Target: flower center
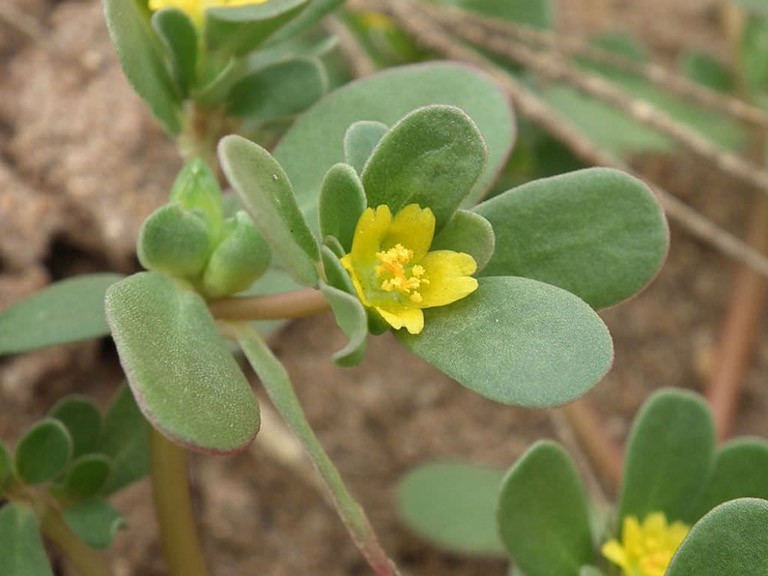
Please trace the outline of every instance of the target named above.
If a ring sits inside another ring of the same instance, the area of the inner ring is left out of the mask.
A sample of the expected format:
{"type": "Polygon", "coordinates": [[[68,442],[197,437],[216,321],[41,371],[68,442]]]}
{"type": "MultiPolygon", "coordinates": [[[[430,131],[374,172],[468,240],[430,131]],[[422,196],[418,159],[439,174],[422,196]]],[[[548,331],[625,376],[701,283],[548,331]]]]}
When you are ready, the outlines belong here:
{"type": "Polygon", "coordinates": [[[376,252],[376,257],[379,263],[375,268],[375,272],[381,282],[380,287],[387,292],[397,292],[408,297],[413,303],[420,303],[423,299],[418,290],[423,285],[429,284],[429,280],[425,276],[425,269],[419,265],[409,265],[413,258],[413,251],[399,244],[385,251],[376,252]]]}

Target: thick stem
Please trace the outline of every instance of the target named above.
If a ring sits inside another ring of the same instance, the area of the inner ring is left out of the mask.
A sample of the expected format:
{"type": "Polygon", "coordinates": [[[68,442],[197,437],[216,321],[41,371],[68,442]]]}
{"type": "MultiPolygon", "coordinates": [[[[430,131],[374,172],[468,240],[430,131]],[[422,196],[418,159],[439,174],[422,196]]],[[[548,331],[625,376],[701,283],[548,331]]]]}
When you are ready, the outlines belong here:
{"type": "Polygon", "coordinates": [[[261,320],[296,319],[314,315],[330,310],[330,306],[320,291],[311,289],[300,290],[272,295],[245,297],[234,297],[211,302],[209,306],[213,316],[219,319],[240,321],[261,320]]]}
{"type": "Polygon", "coordinates": [[[258,333],[247,324],[232,325],[237,332],[239,342],[245,354],[261,381],[276,409],[300,441],[325,483],[339,515],[360,551],[378,576],[395,576],[399,574],[396,567],[383,550],[370,523],[361,506],[350,494],[337,469],[326,453],[308,422],[291,383],[287,372],[258,333]]]}
{"type": "Polygon", "coordinates": [[[42,517],[41,522],[41,531],[49,540],[55,544],[64,555],[69,563],[78,571],[81,576],[110,576],[111,572],[107,563],[103,556],[80,539],[67,525],[60,511],[56,508],[48,507],[42,517]]]}
{"type": "Polygon", "coordinates": [[[170,576],[205,576],[209,574],[201,548],[191,504],[188,480],[188,455],[185,449],[171,442],[152,427],[151,438],[152,484],[156,512],[161,538],[162,548],[170,576]]]}

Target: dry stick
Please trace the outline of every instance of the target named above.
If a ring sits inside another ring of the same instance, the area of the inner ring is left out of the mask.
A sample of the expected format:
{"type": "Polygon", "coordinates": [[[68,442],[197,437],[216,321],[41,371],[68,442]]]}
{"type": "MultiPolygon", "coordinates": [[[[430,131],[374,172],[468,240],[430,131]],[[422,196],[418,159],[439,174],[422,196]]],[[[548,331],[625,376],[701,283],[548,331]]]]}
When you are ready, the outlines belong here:
{"type": "Polygon", "coordinates": [[[657,64],[640,62],[587,44],[578,38],[505,21],[496,20],[453,8],[424,4],[423,9],[439,20],[454,27],[469,22],[483,28],[489,32],[540,46],[570,56],[581,56],[598,63],[605,64],[619,71],[626,72],[642,77],[658,87],[700,105],[725,114],[735,119],[764,128],[768,129],[768,114],[761,109],[737,98],[719,93],[689,81],[684,77],[657,64]]]}
{"type": "Polygon", "coordinates": [[[337,38],[340,51],[342,55],[351,69],[354,76],[359,78],[371,75],[376,71],[376,65],[368,55],[346,23],[338,17],[334,16],[330,16],[325,19],[323,23],[328,32],[337,38]]]}

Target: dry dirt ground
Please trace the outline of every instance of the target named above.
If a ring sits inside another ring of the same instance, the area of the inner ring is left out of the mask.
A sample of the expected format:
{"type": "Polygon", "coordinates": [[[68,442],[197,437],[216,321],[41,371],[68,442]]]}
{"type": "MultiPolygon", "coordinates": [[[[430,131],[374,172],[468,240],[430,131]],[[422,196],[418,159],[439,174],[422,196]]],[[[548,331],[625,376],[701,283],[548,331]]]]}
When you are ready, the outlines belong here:
{"type": "MultiPolygon", "coordinates": [[[[90,270],[135,270],[134,239],[142,218],[161,203],[179,165],[174,150],[124,81],[106,34],[98,0],[0,0],[1,5],[21,8],[30,20],[0,18],[0,309],[55,279],[90,270]]],[[[392,505],[396,480],[407,468],[430,458],[458,458],[501,467],[509,466],[534,439],[555,436],[549,413],[498,406],[463,389],[399,347],[389,335],[373,339],[366,359],[359,368],[344,371],[333,366],[329,356],[344,343],[329,316],[289,324],[276,341],[276,351],[287,365],[309,417],[325,447],[368,512],[386,548],[409,573],[422,575],[483,576],[506,573],[502,561],[461,559],[435,550],[413,536],[397,521],[392,505]]],[[[196,500],[207,553],[218,575],[362,575],[370,573],[333,512],[311,485],[274,460],[257,441],[251,451],[232,458],[195,457],[193,474],[196,500]]],[[[590,394],[611,436],[623,440],[632,414],[652,390],[665,386],[699,389],[718,327],[733,265],[673,224],[670,259],[655,283],[638,298],[604,314],[616,342],[616,366],[590,394]]],[[[0,440],[10,443],[60,396],[77,390],[105,402],[119,382],[114,352],[108,342],[73,345],[0,361],[0,440]]],[[[714,1],[560,0],[559,26],[590,32],[603,30],[630,32],[646,40],[655,58],[671,63],[684,45],[716,51],[725,47],[717,33],[714,1]]],[[[736,187],[690,157],[639,159],[669,189],[740,234],[749,203],[736,187]]],[[[110,555],[116,575],[163,575],[147,483],[141,482],[116,499],[128,522],[110,555]]],[[[762,376],[768,371],[768,347],[764,342],[758,350],[740,409],[737,432],[768,436],[768,401],[762,376]]]]}

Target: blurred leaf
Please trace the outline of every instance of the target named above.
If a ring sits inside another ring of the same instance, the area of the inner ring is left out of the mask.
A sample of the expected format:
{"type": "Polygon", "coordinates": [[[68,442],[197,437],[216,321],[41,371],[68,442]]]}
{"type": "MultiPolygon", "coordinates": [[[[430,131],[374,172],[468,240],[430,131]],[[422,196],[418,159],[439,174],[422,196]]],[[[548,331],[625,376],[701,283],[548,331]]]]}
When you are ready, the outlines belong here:
{"type": "Polygon", "coordinates": [[[104,313],[104,295],[107,288],[123,277],[116,274],[89,274],[57,282],[21,301],[0,313],[0,354],[18,353],[60,344],[104,336],[110,334],[104,313]]]}
{"type": "Polygon", "coordinates": [[[11,457],[9,452],[5,445],[0,441],[0,499],[2,498],[3,492],[5,487],[12,478],[13,476],[13,466],[11,457]]]}
{"type": "Polygon", "coordinates": [[[26,504],[18,503],[9,503],[0,508],[0,573],[4,576],[53,576],[38,527],[38,522],[32,510],[26,504]]]}
{"type": "Polygon", "coordinates": [[[162,48],[151,27],[148,18],[140,7],[138,2],[122,0],[104,0],[104,8],[107,25],[112,41],[115,46],[124,74],[138,94],[149,106],[152,112],[171,136],[177,136],[181,130],[180,110],[180,99],[175,90],[173,81],[165,65],[162,48]]]}
{"type": "Polygon", "coordinates": [[[714,427],[711,415],[706,405],[700,397],[689,392],[671,389],[657,393],[646,402],[636,417],[628,440],[623,483],[620,500],[619,517],[636,516],[641,522],[650,513],[662,511],[670,522],[679,521],[689,523],[692,518],[692,498],[698,494],[711,469],[714,452],[714,427]]]}
{"type": "Polygon", "coordinates": [[[483,271],[484,276],[505,275],[524,276],[552,284],[576,294],[594,308],[612,306],[636,294],[656,275],[666,255],[669,238],[665,217],[654,196],[643,182],[622,172],[600,168],[593,168],[532,182],[499,195],[477,206],[474,210],[491,222],[496,238],[496,248],[490,261],[483,271]]]}
{"type": "Polygon", "coordinates": [[[381,122],[369,121],[360,121],[352,124],[345,133],[343,143],[345,160],[347,164],[351,165],[358,174],[362,173],[365,164],[381,139],[388,132],[389,127],[381,122]]]}
{"type": "Polygon", "coordinates": [[[495,521],[498,491],[504,474],[498,470],[457,462],[436,462],[418,466],[401,478],[397,496],[397,508],[400,516],[407,525],[419,535],[448,550],[465,554],[505,556],[505,549],[499,538],[495,521]]]}
{"type": "Polygon", "coordinates": [[[764,0],[732,0],[732,3],[737,5],[749,11],[762,16],[768,17],[768,6],[764,0]]]}
{"type": "Polygon", "coordinates": [[[487,160],[487,150],[481,134],[470,117],[459,108],[439,105],[420,108],[404,117],[382,137],[365,166],[361,177],[369,206],[373,208],[387,204],[394,215],[407,205],[415,203],[422,207],[429,207],[435,215],[437,232],[448,222],[484,171],[487,160]]]}
{"type": "Polygon", "coordinates": [[[665,576],[765,576],[768,563],[768,502],[760,499],[746,498],[728,502],[717,507],[697,522],[673,558],[665,576]]]}
{"type": "Polygon", "coordinates": [[[111,460],[102,454],[87,454],[74,460],[69,469],[63,487],[65,493],[70,497],[80,499],[94,496],[105,486],[112,472],[111,460]]]}
{"type": "Polygon", "coordinates": [[[275,255],[297,282],[306,286],[314,286],[317,282],[316,263],[319,259],[317,244],[298,209],[289,179],[279,164],[266,150],[242,137],[232,135],[221,139],[219,146],[219,155],[225,174],[275,255]]]}
{"type": "Polygon", "coordinates": [[[749,90],[757,92],[768,88],[768,68],[765,63],[768,56],[768,18],[749,18],[746,23],[741,40],[742,75],[749,90]]]}
{"type": "Polygon", "coordinates": [[[84,396],[72,395],[61,399],[50,411],[50,417],[61,421],[67,429],[72,440],[73,445],[72,458],[77,458],[82,455],[97,450],[102,422],[101,413],[93,401],[84,396]]]}
{"type": "Polygon", "coordinates": [[[461,8],[488,16],[521,24],[547,29],[552,29],[554,22],[552,3],[548,0],[505,0],[501,2],[497,0],[432,0],[437,4],[461,8]]]}
{"type": "Polygon", "coordinates": [[[124,384],[117,391],[105,415],[101,440],[101,451],[109,457],[112,465],[111,474],[101,492],[106,496],[147,475],[150,469],[149,442],[149,428],[134,399],[130,388],[124,384]]]}
{"type": "Polygon", "coordinates": [[[175,82],[181,98],[186,98],[196,82],[196,75],[198,40],[195,26],[187,15],[181,10],[171,8],[161,10],[153,14],[151,21],[153,29],[164,45],[168,53],[175,82]]]}
{"type": "Polygon", "coordinates": [[[304,9],[271,37],[267,43],[269,47],[271,47],[291,39],[309,27],[317,23],[325,16],[343,4],[345,0],[310,0],[304,9]]]}
{"type": "Polygon", "coordinates": [[[582,566],[579,571],[578,576],[604,576],[603,572],[597,568],[593,566],[582,566]]]}
{"type": "Polygon", "coordinates": [[[521,277],[480,278],[478,290],[468,296],[450,305],[425,310],[425,327],[419,335],[410,335],[401,330],[395,334],[406,347],[463,385],[488,398],[502,403],[534,407],[545,407],[563,404],[580,396],[606,373],[613,360],[612,342],[607,329],[597,314],[584,302],[572,294],[554,286],[521,277]]]}
{"type": "Polygon", "coordinates": [[[63,515],[66,522],[73,531],[88,545],[97,549],[105,549],[110,546],[118,530],[124,527],[125,523],[119,512],[112,507],[107,501],[100,499],[90,499],[78,503],[65,509],[63,515]]]}
{"type": "Polygon", "coordinates": [[[259,412],[256,398],[248,382],[222,339],[206,305],[200,296],[185,286],[157,273],[146,272],[133,275],[111,287],[107,293],[106,310],[123,368],[142,412],[161,432],[189,448],[212,453],[227,453],[243,449],[253,440],[259,428],[259,412]]]}
{"type": "Polygon", "coordinates": [[[683,73],[686,77],[695,82],[712,90],[726,93],[734,90],[734,79],[728,67],[707,53],[696,51],[689,51],[684,54],[681,61],[680,66],[683,73]]]}
{"type": "Polygon", "coordinates": [[[583,566],[594,562],[594,552],[586,497],[583,486],[568,454],[556,442],[540,441],[530,448],[515,464],[504,479],[499,497],[498,518],[500,535],[513,560],[527,576],[575,576],[583,566]]]}
{"type": "Polygon", "coordinates": [[[462,210],[458,210],[447,224],[434,238],[430,250],[451,250],[470,254],[476,260],[478,273],[484,268],[493,256],[495,245],[495,237],[493,228],[489,221],[478,213],[462,210]]]}
{"type": "Polygon", "coordinates": [[[58,420],[46,418],[31,426],[20,439],[16,447],[15,460],[15,467],[18,477],[25,483],[31,485],[52,481],[65,470],[70,460],[72,451],[72,440],[65,426],[58,420]]]}
{"type": "Polygon", "coordinates": [[[366,206],[365,192],[359,177],[353,168],[347,164],[340,163],[333,166],[324,177],[321,187],[319,205],[319,211],[320,233],[323,238],[330,236],[335,237],[346,252],[350,252],[356,226],[366,206]]]}

